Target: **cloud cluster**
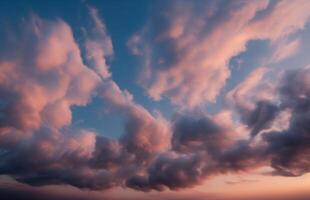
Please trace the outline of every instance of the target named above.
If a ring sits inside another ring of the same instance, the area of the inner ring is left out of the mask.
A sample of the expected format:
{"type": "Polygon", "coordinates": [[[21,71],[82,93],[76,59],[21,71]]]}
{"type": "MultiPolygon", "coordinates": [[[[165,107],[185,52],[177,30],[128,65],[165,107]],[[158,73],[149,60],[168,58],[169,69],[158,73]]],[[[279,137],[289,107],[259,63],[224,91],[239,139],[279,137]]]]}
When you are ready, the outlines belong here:
{"type": "MultiPolygon", "coordinates": [[[[81,49],[75,40],[68,24],[61,20],[47,21],[35,16],[27,23],[19,43],[8,49],[8,58],[0,58],[0,174],[10,175],[18,181],[34,185],[59,184],[67,184],[82,188],[97,190],[120,186],[125,186],[142,191],[176,189],[194,186],[209,177],[221,174],[238,172],[264,166],[271,166],[273,175],[299,176],[310,171],[310,161],[308,156],[310,152],[310,67],[284,71],[279,81],[271,82],[265,75],[270,72],[265,68],[256,68],[249,76],[226,95],[227,108],[219,113],[209,114],[189,110],[175,114],[172,121],[168,121],[158,112],[152,113],[134,101],[133,96],[126,90],[122,90],[112,78],[108,65],[108,60],[113,54],[113,46],[105,26],[95,9],[90,8],[90,16],[95,26],[89,32],[85,29],[85,62],[83,58],[81,49]],[[88,104],[94,95],[99,96],[109,112],[115,112],[125,119],[123,135],[118,139],[112,139],[88,130],[71,128],[71,106],[83,106],[88,104]],[[233,119],[236,115],[240,120],[233,119]]],[[[136,46],[132,46],[135,54],[146,56],[145,79],[153,79],[148,88],[151,96],[158,98],[164,93],[174,102],[191,108],[205,101],[213,101],[230,74],[227,64],[230,58],[245,50],[247,41],[255,39],[267,39],[276,44],[302,28],[308,18],[308,1],[302,8],[293,1],[280,1],[271,6],[266,1],[233,1],[222,7],[215,2],[207,6],[187,7],[177,3],[171,12],[163,12],[161,20],[155,18],[151,25],[144,30],[143,36],[151,34],[149,39],[159,45],[160,51],[147,43],[141,43],[141,36],[136,36],[128,43],[136,46]],[[204,14],[200,17],[195,16],[194,9],[202,9],[204,14]],[[280,19],[289,16],[285,23],[280,19]],[[273,26],[274,32],[266,31],[273,26]]],[[[280,52],[276,60],[285,58],[280,52]]]]}
{"type": "Polygon", "coordinates": [[[276,51],[269,62],[277,62],[295,53],[298,47],[298,41],[291,41],[290,36],[303,28],[310,16],[308,10],[310,6],[309,2],[279,1],[274,4],[267,1],[243,1],[198,3],[178,1],[171,5],[162,6],[159,14],[152,18],[145,27],[130,40],[128,44],[133,53],[141,57],[144,70],[141,74],[141,83],[146,89],[150,97],[156,100],[160,100],[162,96],[167,97],[171,102],[184,108],[189,109],[211,102],[215,102],[220,91],[230,76],[229,61],[235,56],[246,50],[247,43],[252,40],[267,40],[276,51]]]}
{"type": "Polygon", "coordinates": [[[299,176],[309,172],[310,168],[310,161],[308,157],[310,144],[309,139],[310,128],[309,125],[309,110],[310,106],[309,101],[309,87],[310,69],[307,67],[284,72],[283,76],[275,90],[279,97],[277,99],[278,104],[272,101],[257,101],[255,106],[252,110],[248,110],[247,120],[243,122],[248,128],[249,138],[243,139],[233,140],[235,127],[223,129],[221,124],[207,116],[180,116],[173,124],[172,147],[170,151],[160,155],[148,168],[148,174],[144,176],[135,176],[128,180],[127,185],[133,188],[147,191],[151,189],[162,190],[165,188],[176,189],[186,187],[190,187],[201,182],[207,177],[222,173],[230,173],[247,170],[264,166],[270,166],[274,170],[270,173],[274,175],[291,176],[299,176]],[[280,119],[282,110],[288,110],[291,116],[284,129],[280,130],[275,130],[271,128],[275,121],[280,119]]]}
{"type": "Polygon", "coordinates": [[[0,125],[0,150],[2,158],[0,162],[0,173],[10,175],[19,181],[34,185],[57,184],[69,184],[81,188],[102,189],[120,185],[131,174],[137,173],[158,153],[164,151],[169,147],[170,135],[169,124],[159,113],[151,114],[144,108],[134,102],[131,94],[127,91],[122,91],[111,78],[111,74],[108,69],[107,60],[113,53],[112,43],[104,25],[94,8],[90,8],[90,16],[96,26],[89,32],[85,32],[85,49],[87,66],[82,58],[82,52],[75,40],[68,24],[61,20],[51,21],[43,20],[36,16],[32,16],[29,23],[25,25],[25,33],[20,39],[20,45],[16,44],[9,54],[13,59],[1,60],[1,69],[0,86],[1,90],[0,125]],[[89,103],[93,95],[100,96],[111,112],[119,112],[126,120],[123,136],[117,140],[108,138],[88,130],[71,129],[71,106],[83,106],[89,103]],[[17,51],[21,49],[28,49],[32,51],[17,51]]]}
{"type": "Polygon", "coordinates": [[[79,106],[86,105],[90,99],[100,80],[95,73],[83,64],[81,59],[79,47],[74,40],[71,29],[66,23],[60,20],[53,22],[44,21],[34,15],[26,26],[24,36],[20,38],[19,42],[9,49],[12,59],[2,59],[0,62],[1,78],[0,76],[1,106],[1,137],[5,138],[9,131],[16,135],[20,131],[31,132],[38,129],[43,126],[47,126],[58,129],[71,124],[71,113],[70,106],[76,105],[79,106]]]}
{"type": "Polygon", "coordinates": [[[201,115],[202,116],[180,115],[173,124],[172,148],[168,151],[159,155],[155,161],[149,166],[147,175],[141,176],[142,175],[134,176],[127,181],[128,186],[136,189],[148,191],[149,189],[162,190],[168,188],[173,190],[181,188],[190,187],[200,183],[208,177],[223,173],[234,172],[256,167],[261,166],[263,162],[260,156],[264,151],[257,146],[252,147],[249,141],[245,140],[233,141],[235,130],[228,128],[224,128],[209,116],[201,115]]]}
{"type": "Polygon", "coordinates": [[[9,53],[13,59],[1,60],[1,76],[0,80],[1,94],[1,113],[0,146],[2,158],[0,162],[1,174],[8,174],[20,181],[32,184],[60,184],[65,183],[75,185],[79,187],[98,187],[97,185],[107,186],[109,174],[104,171],[99,171],[95,173],[88,167],[87,162],[91,157],[95,144],[96,134],[85,130],[69,131],[65,131],[71,123],[71,106],[82,106],[88,104],[100,83],[100,79],[98,75],[83,63],[79,47],[75,41],[72,31],[68,24],[61,20],[51,21],[45,21],[36,16],[32,16],[30,20],[24,27],[24,35],[20,39],[19,44],[15,44],[9,53]],[[97,180],[93,177],[102,177],[97,180]]]}

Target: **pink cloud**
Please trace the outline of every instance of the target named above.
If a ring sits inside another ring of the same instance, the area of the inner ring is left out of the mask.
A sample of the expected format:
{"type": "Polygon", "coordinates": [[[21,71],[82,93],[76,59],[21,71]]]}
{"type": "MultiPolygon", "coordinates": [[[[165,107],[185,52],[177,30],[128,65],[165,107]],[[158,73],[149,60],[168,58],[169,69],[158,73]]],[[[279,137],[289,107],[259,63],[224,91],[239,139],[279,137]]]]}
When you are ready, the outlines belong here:
{"type": "Polygon", "coordinates": [[[274,88],[269,80],[265,78],[268,71],[268,69],[264,67],[259,67],[254,70],[242,81],[233,89],[226,94],[226,101],[228,105],[232,105],[237,107],[240,109],[250,110],[254,109],[256,101],[268,100],[272,100],[274,97],[274,88]]]}
{"type": "Polygon", "coordinates": [[[100,94],[99,94],[111,109],[119,112],[124,115],[127,121],[123,140],[124,144],[129,151],[151,154],[156,153],[163,151],[168,148],[170,139],[169,127],[168,123],[161,115],[155,116],[150,113],[144,108],[133,101],[131,94],[127,91],[121,91],[119,87],[112,81],[107,81],[103,86],[100,94]]]}
{"type": "Polygon", "coordinates": [[[30,52],[22,51],[17,56],[14,52],[9,52],[14,59],[1,61],[0,92],[3,96],[5,118],[1,118],[0,131],[1,146],[9,152],[0,165],[0,172],[9,174],[21,182],[32,184],[70,184],[82,188],[103,189],[122,184],[127,177],[135,173],[140,173],[149,162],[159,153],[170,147],[170,131],[168,123],[160,113],[152,114],[140,105],[135,103],[131,94],[127,90],[122,91],[112,79],[106,61],[107,56],[112,56],[112,43],[95,9],[91,9],[90,14],[95,24],[95,28],[88,33],[86,31],[86,54],[90,55],[90,68],[84,64],[79,47],[74,38],[70,26],[61,20],[46,21],[34,15],[28,24],[25,35],[31,35],[32,41],[25,37],[25,42],[15,47],[23,49],[25,44],[34,50],[30,52]],[[120,113],[126,120],[123,136],[119,140],[107,139],[94,132],[83,130],[73,130],[69,127],[72,119],[71,106],[86,106],[94,94],[98,94],[111,111],[120,113]],[[31,175],[18,175],[16,171],[22,171],[31,175]],[[87,45],[91,43],[101,44],[95,47],[87,45]],[[95,56],[91,54],[99,51],[100,54],[95,56]],[[105,152],[113,154],[110,158],[105,152]],[[105,163],[101,165],[103,157],[105,163]],[[100,71],[98,67],[106,72],[100,71]],[[24,141],[28,145],[23,145],[24,141]]]}
{"type": "Polygon", "coordinates": [[[288,58],[296,54],[300,46],[300,40],[296,39],[295,40],[289,41],[280,42],[276,45],[275,50],[272,56],[271,57],[271,62],[278,62],[288,58]]]}
{"type": "MultiPolygon", "coordinates": [[[[203,15],[197,16],[195,10],[178,3],[170,10],[163,10],[160,16],[161,20],[150,21],[147,26],[128,43],[135,52],[143,52],[142,59],[144,59],[144,70],[141,74],[142,85],[143,84],[151,98],[159,101],[163,96],[169,98],[172,103],[188,109],[210,102],[215,102],[220,91],[230,76],[230,70],[228,65],[231,58],[246,50],[246,45],[248,41],[261,39],[270,41],[276,43],[303,28],[309,18],[309,4],[306,0],[302,3],[291,1],[283,1],[279,2],[272,8],[270,12],[264,11],[269,4],[268,1],[253,1],[249,2],[237,2],[228,4],[224,15],[221,9],[215,6],[211,9],[206,9],[203,15]],[[221,19],[211,18],[217,14],[222,14],[221,19]],[[258,16],[259,11],[263,13],[262,16],[258,16]],[[153,30],[154,27],[159,27],[157,30],[153,30]],[[155,35],[151,31],[155,31],[155,35]]],[[[295,45],[284,51],[291,54],[295,45]]],[[[284,50],[281,51],[283,56],[284,50]]]]}
{"type": "MultiPolygon", "coordinates": [[[[23,38],[27,46],[27,42],[34,50],[31,55],[27,55],[31,52],[21,52],[25,54],[20,56],[15,60],[11,60],[4,62],[10,64],[1,64],[1,72],[3,75],[0,85],[4,90],[3,92],[13,95],[14,101],[9,99],[5,100],[9,103],[6,109],[8,109],[7,119],[12,127],[26,129],[38,129],[43,123],[48,122],[48,125],[57,128],[71,124],[71,112],[69,107],[73,105],[86,105],[99,80],[95,73],[83,64],[78,46],[75,42],[73,36],[71,29],[65,22],[59,20],[54,23],[42,20],[34,16],[28,26],[29,34],[35,38],[35,41],[30,41],[26,38],[23,38]]],[[[11,95],[5,95],[8,99],[11,95]]],[[[25,48],[22,46],[15,48],[25,48]]]]}

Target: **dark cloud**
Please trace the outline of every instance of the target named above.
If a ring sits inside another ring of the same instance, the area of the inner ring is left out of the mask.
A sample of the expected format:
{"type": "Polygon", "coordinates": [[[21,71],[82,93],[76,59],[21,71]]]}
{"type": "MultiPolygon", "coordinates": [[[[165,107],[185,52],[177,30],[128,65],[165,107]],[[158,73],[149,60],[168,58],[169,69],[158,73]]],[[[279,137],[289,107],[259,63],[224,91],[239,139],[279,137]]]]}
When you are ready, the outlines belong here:
{"type": "Polygon", "coordinates": [[[158,157],[148,170],[148,176],[135,176],[131,178],[127,181],[127,186],[136,189],[146,191],[153,189],[161,191],[167,188],[174,190],[175,189],[183,188],[192,186],[202,181],[205,176],[204,171],[205,171],[204,167],[206,156],[204,160],[202,155],[197,154],[187,155],[179,155],[172,153],[168,153],[158,157]]]}
{"type": "Polygon", "coordinates": [[[200,183],[208,177],[223,173],[240,171],[261,166],[265,157],[261,157],[265,149],[250,146],[251,140],[240,140],[234,143],[231,142],[229,134],[233,133],[218,124],[207,116],[199,115],[194,116],[191,114],[185,116],[180,115],[175,119],[173,127],[172,146],[172,151],[159,155],[150,165],[147,171],[147,175],[141,176],[134,176],[127,181],[127,186],[138,190],[147,191],[153,189],[161,191],[167,188],[174,190],[193,186],[200,183]]]}
{"type": "Polygon", "coordinates": [[[274,169],[273,175],[294,176],[299,176],[309,172],[310,168],[310,160],[307,155],[310,153],[310,118],[308,104],[304,103],[309,101],[309,88],[308,81],[310,77],[309,68],[287,71],[284,75],[277,90],[280,97],[279,106],[272,102],[266,101],[258,101],[254,109],[250,111],[243,121],[250,131],[250,138],[236,141],[232,143],[226,141],[233,140],[229,135],[230,131],[224,128],[217,122],[206,116],[187,114],[184,116],[178,116],[173,124],[172,148],[172,152],[161,155],[151,164],[145,176],[135,176],[127,181],[127,186],[131,187],[135,189],[147,191],[151,189],[162,190],[166,187],[170,189],[175,189],[192,186],[209,176],[223,173],[241,171],[269,165],[274,169]],[[288,129],[281,131],[276,131],[272,130],[273,121],[279,117],[279,112],[288,108],[292,114],[288,129]],[[254,136],[261,132],[263,142],[256,142],[254,136]],[[299,81],[295,85],[291,84],[293,80],[299,81]]]}
{"type": "Polygon", "coordinates": [[[125,160],[120,160],[122,151],[120,144],[116,141],[102,136],[97,136],[96,139],[96,144],[95,149],[93,153],[92,164],[97,168],[107,168],[107,169],[111,168],[118,167],[120,163],[124,161],[125,160]]]}
{"type": "Polygon", "coordinates": [[[223,147],[227,139],[227,135],[225,135],[225,130],[222,128],[208,117],[206,116],[198,116],[193,114],[193,115],[180,116],[174,123],[173,129],[172,146],[173,150],[184,152],[189,152],[197,150],[201,150],[206,149],[210,153],[214,152],[219,151],[218,147],[223,147]]]}
{"type": "Polygon", "coordinates": [[[288,129],[280,132],[265,133],[264,138],[268,143],[268,153],[272,155],[271,165],[275,170],[274,174],[288,176],[299,176],[309,172],[310,168],[310,161],[309,157],[310,149],[310,96],[310,86],[309,82],[310,78],[310,68],[306,68],[302,69],[299,69],[287,71],[281,81],[279,91],[280,91],[282,106],[291,110],[291,115],[290,124],[288,129]]]}
{"type": "Polygon", "coordinates": [[[262,130],[268,128],[270,124],[277,115],[279,110],[277,106],[274,103],[265,101],[260,101],[256,104],[256,108],[252,111],[249,112],[247,116],[243,116],[244,120],[247,125],[251,130],[251,136],[255,136],[262,130]]]}

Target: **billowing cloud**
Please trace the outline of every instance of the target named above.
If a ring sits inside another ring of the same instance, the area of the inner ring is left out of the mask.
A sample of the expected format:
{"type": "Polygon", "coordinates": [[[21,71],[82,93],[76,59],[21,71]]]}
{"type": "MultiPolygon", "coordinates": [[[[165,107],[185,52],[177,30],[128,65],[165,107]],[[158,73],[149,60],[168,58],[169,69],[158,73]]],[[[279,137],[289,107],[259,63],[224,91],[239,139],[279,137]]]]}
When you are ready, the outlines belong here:
{"type": "Polygon", "coordinates": [[[24,130],[35,130],[39,128],[43,125],[55,128],[60,128],[71,123],[71,115],[70,106],[75,105],[86,105],[89,101],[92,94],[99,82],[99,79],[95,73],[83,64],[80,55],[80,51],[73,38],[71,29],[65,22],[58,20],[52,23],[34,16],[27,25],[25,37],[22,38],[19,44],[11,50],[11,55],[15,59],[0,60],[1,69],[0,87],[1,89],[1,128],[14,128],[24,130]],[[17,49],[31,49],[32,51],[21,52],[17,49]]]}
{"type": "Polygon", "coordinates": [[[170,151],[160,154],[154,162],[149,166],[147,175],[137,175],[127,180],[127,186],[140,190],[147,191],[153,189],[161,191],[167,188],[174,190],[193,186],[200,183],[209,177],[224,173],[240,171],[261,166],[265,163],[261,155],[264,153],[265,149],[259,145],[257,146],[252,146],[251,141],[245,140],[239,140],[234,142],[233,138],[235,133],[233,129],[223,128],[216,121],[211,119],[209,116],[191,117],[181,115],[175,120],[173,128],[172,148],[170,151]]]}
{"type": "MultiPolygon", "coordinates": [[[[248,41],[255,40],[267,40],[275,46],[284,41],[291,35],[304,28],[310,16],[308,11],[310,4],[306,1],[297,2],[293,1],[280,1],[273,4],[266,1],[235,1],[224,4],[219,2],[211,2],[204,4],[193,4],[189,2],[177,1],[173,5],[164,7],[159,14],[152,18],[143,30],[132,37],[128,44],[133,53],[142,57],[144,70],[141,74],[141,82],[146,89],[150,97],[156,100],[160,100],[162,96],[169,98],[171,102],[185,108],[192,108],[210,102],[215,102],[220,91],[230,76],[229,61],[235,56],[245,51],[248,41]]],[[[295,41],[290,43],[276,51],[273,59],[277,61],[294,53],[299,42],[295,41]]]]}
{"type": "MultiPolygon", "coordinates": [[[[57,184],[69,184],[80,188],[103,189],[119,185],[129,176],[138,172],[160,152],[164,151],[170,146],[170,136],[169,123],[159,114],[151,114],[144,108],[134,102],[131,94],[127,91],[122,91],[112,79],[106,61],[107,57],[112,56],[113,51],[112,44],[104,25],[95,9],[91,8],[90,15],[96,27],[86,34],[86,58],[89,62],[89,66],[84,65],[80,49],[73,36],[71,29],[68,24],[61,20],[53,21],[45,21],[34,15],[27,25],[25,40],[25,46],[33,47],[33,52],[21,52],[21,55],[9,52],[14,59],[1,61],[1,78],[0,85],[2,96],[1,100],[0,141],[2,159],[0,163],[0,173],[10,175],[19,181],[34,185],[57,184]],[[119,112],[126,120],[123,136],[117,140],[104,137],[94,132],[85,130],[71,130],[67,127],[71,124],[71,106],[85,106],[95,94],[101,97],[111,112],[119,112]],[[28,35],[32,36],[30,41],[28,35]],[[92,55],[99,52],[99,55],[92,55]]],[[[26,48],[17,46],[16,48],[26,48]]]]}
{"type": "Polygon", "coordinates": [[[1,141],[1,152],[2,158],[0,164],[1,174],[9,174],[20,181],[35,185],[39,184],[60,184],[65,183],[82,187],[99,187],[96,185],[107,185],[109,174],[103,171],[94,172],[88,168],[87,163],[90,158],[95,147],[96,133],[81,130],[77,130],[75,135],[70,131],[66,131],[62,128],[71,124],[71,106],[82,106],[88,104],[100,82],[100,78],[95,72],[84,65],[79,47],[75,41],[72,31],[68,24],[61,20],[51,21],[45,21],[36,16],[32,16],[29,22],[25,25],[24,34],[20,39],[21,40],[9,53],[13,59],[1,60],[1,79],[0,83],[1,91],[1,127],[0,131],[1,141]],[[91,181],[95,177],[103,177],[98,183],[91,181]],[[21,52],[17,49],[26,49],[21,52]],[[77,165],[76,169],[71,168],[77,165]]]}
{"type": "Polygon", "coordinates": [[[131,95],[126,91],[121,91],[115,82],[109,80],[103,84],[99,94],[110,108],[113,111],[117,111],[125,117],[126,121],[124,135],[120,138],[120,142],[126,152],[131,153],[138,159],[147,159],[148,156],[158,153],[165,150],[169,147],[170,137],[169,123],[158,113],[156,117],[150,113],[144,108],[134,102],[131,95]]]}

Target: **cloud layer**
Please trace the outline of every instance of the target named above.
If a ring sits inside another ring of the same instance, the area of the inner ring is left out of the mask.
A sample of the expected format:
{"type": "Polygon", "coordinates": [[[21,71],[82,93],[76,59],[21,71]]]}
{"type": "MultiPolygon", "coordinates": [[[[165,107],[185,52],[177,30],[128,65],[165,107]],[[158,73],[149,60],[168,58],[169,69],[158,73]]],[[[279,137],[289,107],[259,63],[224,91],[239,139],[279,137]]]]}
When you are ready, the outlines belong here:
{"type": "Polygon", "coordinates": [[[134,53],[143,57],[143,81],[150,96],[157,100],[163,95],[182,108],[168,121],[159,111],[151,112],[134,101],[132,94],[126,90],[122,90],[112,77],[108,63],[113,54],[112,40],[96,8],[89,8],[89,15],[94,25],[92,29],[84,29],[85,44],[77,44],[69,25],[61,19],[49,21],[33,15],[24,26],[18,44],[12,44],[7,50],[7,57],[0,55],[0,174],[8,175],[20,182],[35,185],[67,184],[81,188],[100,190],[118,186],[128,187],[143,191],[177,189],[195,186],[210,177],[222,174],[244,171],[266,166],[272,168],[271,175],[300,176],[310,171],[310,161],[308,156],[310,151],[310,67],[302,67],[284,71],[280,74],[265,67],[256,68],[245,79],[225,95],[226,106],[221,111],[211,114],[191,109],[205,103],[215,101],[221,89],[230,75],[229,62],[231,58],[246,50],[246,44],[251,40],[267,40],[275,51],[270,63],[282,60],[293,54],[299,45],[299,40],[289,38],[294,34],[303,29],[308,19],[310,5],[308,1],[280,1],[272,4],[267,1],[235,1],[224,4],[211,2],[206,5],[194,5],[190,2],[177,2],[157,16],[153,18],[140,34],[134,35],[128,43],[134,53]],[[117,113],[125,122],[122,136],[117,139],[109,138],[93,131],[71,127],[71,106],[86,106],[94,96],[99,97],[108,111],[117,113]],[[197,17],[197,10],[204,14],[197,17]],[[280,78],[273,81],[270,76],[280,78]]]}

